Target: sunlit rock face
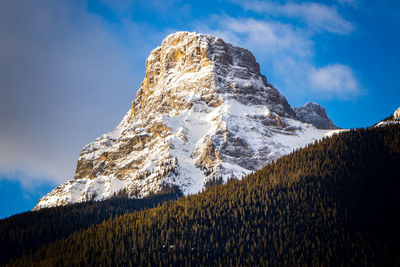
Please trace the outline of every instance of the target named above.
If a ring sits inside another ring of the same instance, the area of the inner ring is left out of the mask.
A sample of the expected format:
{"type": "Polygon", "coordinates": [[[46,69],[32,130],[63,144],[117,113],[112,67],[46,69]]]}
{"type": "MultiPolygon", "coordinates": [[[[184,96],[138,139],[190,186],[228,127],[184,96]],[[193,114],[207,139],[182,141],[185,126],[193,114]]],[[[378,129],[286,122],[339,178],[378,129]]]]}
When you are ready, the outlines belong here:
{"type": "Polygon", "coordinates": [[[126,195],[132,198],[140,198],[161,190],[164,185],[177,185],[185,195],[200,192],[207,181],[214,178],[228,179],[232,177],[240,178],[295,149],[321,138],[331,132],[316,127],[331,129],[334,125],[324,114],[331,124],[327,126],[305,118],[307,109],[299,116],[299,112],[294,111],[283,96],[274,88],[260,72],[259,65],[250,51],[230,44],[217,37],[209,35],[185,32],[177,32],[166,37],[160,46],[153,50],[147,60],[145,76],[131,107],[121,122],[112,132],[103,135],[84,147],[80,154],[74,179],[60,185],[41,199],[35,209],[91,200],[101,200],[120,194],[126,195]]]}
{"type": "Polygon", "coordinates": [[[394,113],[394,115],[393,115],[395,120],[400,120],[400,106],[394,113]]]}

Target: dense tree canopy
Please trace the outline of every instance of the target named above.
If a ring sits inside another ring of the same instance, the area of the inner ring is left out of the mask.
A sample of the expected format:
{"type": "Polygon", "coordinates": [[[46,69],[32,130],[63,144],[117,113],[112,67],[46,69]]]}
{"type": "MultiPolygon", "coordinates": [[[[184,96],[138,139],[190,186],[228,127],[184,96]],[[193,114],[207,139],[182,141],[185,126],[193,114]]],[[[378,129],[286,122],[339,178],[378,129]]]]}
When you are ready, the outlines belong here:
{"type": "MultiPolygon", "coordinates": [[[[400,125],[352,130],[328,138],[286,156],[241,180],[230,180],[227,184],[214,186],[204,192],[171,202],[167,202],[155,208],[135,212],[116,217],[54,241],[46,243],[10,263],[12,265],[56,265],[131,266],[144,265],[148,266],[247,265],[312,265],[321,266],[386,264],[393,266],[400,263],[399,224],[398,212],[400,177],[399,167],[400,159],[400,125]]],[[[21,232],[15,232],[16,236],[23,239],[21,232]]]]}
{"type": "Polygon", "coordinates": [[[108,219],[138,210],[155,207],[165,201],[174,200],[182,195],[179,189],[172,187],[164,187],[160,193],[143,199],[132,199],[117,197],[107,200],[99,202],[89,202],[43,209],[33,212],[25,212],[0,221],[0,266],[13,258],[19,257],[23,254],[36,249],[43,245],[55,240],[66,237],[72,233],[79,230],[85,229],[92,225],[98,224],[108,219]]]}

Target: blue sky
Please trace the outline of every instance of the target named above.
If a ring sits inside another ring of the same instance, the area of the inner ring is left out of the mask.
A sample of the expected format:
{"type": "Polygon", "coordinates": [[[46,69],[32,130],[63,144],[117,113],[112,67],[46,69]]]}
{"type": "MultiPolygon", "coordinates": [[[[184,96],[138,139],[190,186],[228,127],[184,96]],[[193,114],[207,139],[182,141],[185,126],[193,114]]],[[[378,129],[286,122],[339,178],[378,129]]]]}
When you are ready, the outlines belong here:
{"type": "Polygon", "coordinates": [[[400,92],[397,80],[400,62],[400,2],[396,0],[376,1],[360,0],[300,1],[212,0],[193,1],[155,0],[142,1],[108,0],[93,1],[63,0],[13,1],[0,0],[0,149],[0,218],[33,208],[39,198],[54,186],[73,178],[77,158],[82,147],[115,127],[130,106],[144,76],[145,61],[150,51],[160,44],[165,36],[176,31],[194,31],[217,35],[227,41],[251,50],[260,64],[262,72],[273,85],[286,97],[292,106],[301,106],[308,101],[320,103],[335,123],[344,129],[369,126],[392,113],[400,104],[400,92]]]}

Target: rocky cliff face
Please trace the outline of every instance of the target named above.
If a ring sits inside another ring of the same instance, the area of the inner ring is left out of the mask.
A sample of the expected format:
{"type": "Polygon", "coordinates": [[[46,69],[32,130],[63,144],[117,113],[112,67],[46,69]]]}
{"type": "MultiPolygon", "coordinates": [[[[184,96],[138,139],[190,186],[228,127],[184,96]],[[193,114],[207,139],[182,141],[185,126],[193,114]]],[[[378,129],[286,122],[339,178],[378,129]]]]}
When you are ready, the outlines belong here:
{"type": "Polygon", "coordinates": [[[319,105],[315,103],[314,103],[309,102],[304,105],[304,107],[298,107],[294,108],[294,111],[298,119],[303,122],[312,124],[316,127],[320,129],[338,129],[338,127],[334,125],[332,121],[328,117],[324,108],[319,105]]]}
{"type": "Polygon", "coordinates": [[[259,65],[250,51],[231,45],[216,37],[208,35],[184,32],[178,32],[165,38],[161,46],[153,50],[147,60],[145,77],[131,107],[119,125],[111,132],[100,137],[96,141],[85,146],[80,154],[74,179],[59,186],[41,199],[35,209],[84,201],[105,199],[118,193],[139,198],[160,190],[164,185],[177,185],[186,194],[199,192],[207,181],[214,178],[221,178],[225,180],[231,177],[240,178],[253,171],[263,167],[267,163],[332,132],[318,129],[313,124],[318,127],[330,129],[334,126],[326,116],[325,110],[321,111],[312,106],[310,118],[306,117],[309,107],[293,110],[285,99],[267,80],[260,72],[259,65]]]}

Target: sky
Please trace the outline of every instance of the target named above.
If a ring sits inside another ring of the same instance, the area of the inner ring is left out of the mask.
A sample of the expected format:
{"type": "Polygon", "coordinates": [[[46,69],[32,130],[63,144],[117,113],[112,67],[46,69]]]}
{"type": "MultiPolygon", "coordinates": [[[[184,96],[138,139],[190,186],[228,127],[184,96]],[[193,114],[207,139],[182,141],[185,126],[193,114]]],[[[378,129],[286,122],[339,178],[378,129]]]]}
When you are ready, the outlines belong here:
{"type": "Polygon", "coordinates": [[[400,67],[400,1],[341,0],[319,1],[204,0],[199,1],[157,0],[138,1],[120,0],[22,0],[18,1],[0,0],[0,218],[32,209],[40,198],[57,185],[73,178],[78,156],[83,146],[113,129],[129,109],[144,76],[146,57],[168,34],[178,31],[192,31],[219,36],[226,41],[252,51],[260,65],[262,73],[288,100],[292,106],[301,106],[310,101],[321,104],[335,124],[342,128],[353,128],[370,126],[393,113],[400,105],[400,92],[397,80],[400,67]]]}

